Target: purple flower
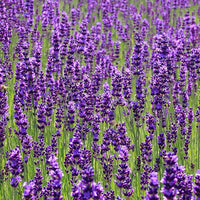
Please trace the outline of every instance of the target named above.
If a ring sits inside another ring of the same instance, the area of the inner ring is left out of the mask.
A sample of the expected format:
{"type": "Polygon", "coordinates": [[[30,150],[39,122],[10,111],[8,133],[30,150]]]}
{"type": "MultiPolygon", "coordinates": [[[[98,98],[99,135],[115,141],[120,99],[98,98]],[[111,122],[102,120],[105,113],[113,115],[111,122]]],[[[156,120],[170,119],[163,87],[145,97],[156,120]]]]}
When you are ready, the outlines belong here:
{"type": "Polygon", "coordinates": [[[195,183],[193,187],[194,194],[197,196],[197,199],[200,199],[200,170],[198,169],[196,173],[195,179],[195,183]]]}
{"type": "Polygon", "coordinates": [[[101,164],[103,168],[104,179],[105,179],[108,184],[110,184],[110,183],[112,176],[113,168],[113,164],[114,158],[112,157],[115,157],[109,154],[109,156],[105,156],[107,155],[105,153],[101,158],[101,164]]]}
{"type": "Polygon", "coordinates": [[[22,160],[22,158],[19,147],[18,145],[15,149],[11,149],[11,150],[8,156],[8,161],[7,159],[6,165],[8,169],[11,173],[12,175],[10,183],[12,187],[17,187],[19,183],[21,180],[20,173],[21,175],[24,171],[24,168],[22,160]]]}
{"type": "Polygon", "coordinates": [[[46,165],[47,163],[47,169],[49,172],[49,176],[50,174],[51,178],[47,184],[47,187],[44,188],[48,195],[46,196],[54,197],[52,198],[56,200],[60,200],[64,197],[61,196],[61,190],[62,184],[61,179],[63,175],[62,171],[59,168],[58,162],[57,161],[57,157],[53,154],[50,151],[47,156],[46,165]]]}
{"type": "Polygon", "coordinates": [[[133,189],[131,185],[131,180],[130,176],[132,173],[131,169],[129,168],[128,163],[125,163],[129,160],[128,158],[129,154],[128,153],[128,148],[126,146],[122,146],[120,150],[119,151],[119,155],[118,159],[122,160],[121,161],[120,165],[119,163],[118,173],[116,174],[115,175],[117,180],[114,181],[120,189],[122,188],[125,189],[121,192],[126,196],[131,196],[134,190],[133,189]]]}
{"type": "Polygon", "coordinates": [[[17,177],[11,177],[11,179],[10,183],[12,187],[16,188],[21,180],[21,177],[19,176],[15,176],[17,177]]]}
{"type": "Polygon", "coordinates": [[[147,112],[146,118],[147,118],[146,122],[147,126],[147,130],[150,134],[154,134],[154,132],[156,129],[156,124],[154,116],[148,113],[147,112]]]}
{"type": "Polygon", "coordinates": [[[82,170],[81,171],[81,175],[82,179],[77,183],[79,184],[75,184],[72,189],[72,195],[74,198],[75,199],[79,199],[86,200],[91,198],[96,200],[101,199],[99,200],[103,200],[103,188],[100,183],[96,184],[93,177],[94,176],[94,172],[93,168],[89,165],[86,165],[84,169],[82,170]]]}
{"type": "Polygon", "coordinates": [[[147,196],[146,194],[145,200],[157,200],[159,199],[158,192],[159,184],[158,177],[158,173],[156,172],[152,172],[150,175],[150,179],[149,190],[147,192],[147,196]]]}
{"type": "Polygon", "coordinates": [[[35,198],[35,196],[33,194],[34,187],[35,185],[33,181],[32,182],[31,181],[29,185],[27,185],[27,182],[24,182],[23,186],[25,189],[24,188],[23,198],[27,200],[35,198]]]}
{"type": "Polygon", "coordinates": [[[165,198],[171,200],[175,200],[176,198],[177,191],[176,190],[175,185],[177,181],[176,174],[177,170],[176,167],[178,158],[177,157],[174,153],[168,152],[164,158],[165,162],[165,171],[163,179],[161,181],[163,184],[162,193],[163,193],[165,198]]]}

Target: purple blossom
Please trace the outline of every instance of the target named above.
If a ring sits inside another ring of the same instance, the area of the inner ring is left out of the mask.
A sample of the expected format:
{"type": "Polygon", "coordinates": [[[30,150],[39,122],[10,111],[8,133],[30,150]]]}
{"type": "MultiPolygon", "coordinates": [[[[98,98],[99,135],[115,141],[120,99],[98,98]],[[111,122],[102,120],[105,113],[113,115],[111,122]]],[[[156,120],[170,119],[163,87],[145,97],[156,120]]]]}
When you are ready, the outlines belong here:
{"type": "Polygon", "coordinates": [[[162,180],[161,181],[163,184],[164,185],[162,189],[162,193],[163,193],[165,198],[167,199],[171,199],[175,200],[176,198],[177,191],[176,190],[175,185],[177,181],[176,174],[177,170],[176,167],[178,158],[177,157],[174,153],[168,152],[164,158],[166,167],[165,170],[164,176],[162,180]]]}
{"type": "Polygon", "coordinates": [[[82,179],[74,186],[72,190],[73,190],[72,194],[71,194],[74,198],[75,199],[82,199],[84,200],[89,199],[91,198],[96,200],[99,199],[103,199],[103,188],[100,183],[95,183],[94,180],[93,175],[94,177],[94,172],[91,166],[90,165],[86,165],[85,170],[84,168],[81,172],[81,175],[82,179]]]}
{"type": "Polygon", "coordinates": [[[157,200],[159,199],[158,192],[159,184],[158,177],[158,173],[156,172],[152,172],[150,175],[150,186],[148,191],[147,192],[147,196],[146,194],[145,200],[157,200]]]}
{"type": "Polygon", "coordinates": [[[24,168],[22,160],[22,158],[19,147],[18,145],[15,149],[11,149],[11,150],[8,156],[8,161],[7,159],[6,165],[8,165],[9,171],[10,171],[12,175],[11,179],[11,183],[10,181],[12,187],[17,187],[19,183],[21,180],[21,179],[20,175],[24,172],[24,168]]]}

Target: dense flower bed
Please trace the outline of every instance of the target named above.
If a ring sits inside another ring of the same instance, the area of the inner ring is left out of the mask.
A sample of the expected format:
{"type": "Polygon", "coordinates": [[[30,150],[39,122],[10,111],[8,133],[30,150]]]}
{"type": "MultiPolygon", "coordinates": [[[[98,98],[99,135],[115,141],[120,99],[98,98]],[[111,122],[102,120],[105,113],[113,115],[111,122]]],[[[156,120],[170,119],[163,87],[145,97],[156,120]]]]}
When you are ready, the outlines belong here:
{"type": "Polygon", "coordinates": [[[75,200],[100,199],[105,200],[136,199],[155,200],[160,199],[173,200],[177,199],[181,200],[200,199],[200,26],[199,22],[200,12],[200,1],[194,0],[144,0],[140,1],[114,0],[73,0],[2,0],[0,4],[0,169],[0,199],[5,200],[37,199],[52,200],[71,199],[75,200]]]}

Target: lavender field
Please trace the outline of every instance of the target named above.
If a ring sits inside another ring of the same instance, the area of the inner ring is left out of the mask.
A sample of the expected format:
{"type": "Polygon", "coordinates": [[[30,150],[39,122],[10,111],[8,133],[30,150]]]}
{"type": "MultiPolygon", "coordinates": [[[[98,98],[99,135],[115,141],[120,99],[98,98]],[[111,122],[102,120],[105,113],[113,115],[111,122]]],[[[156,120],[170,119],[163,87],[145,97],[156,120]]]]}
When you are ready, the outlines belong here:
{"type": "Polygon", "coordinates": [[[0,0],[0,189],[0,200],[118,200],[162,200],[200,200],[200,21],[200,0],[87,0],[0,0]]]}

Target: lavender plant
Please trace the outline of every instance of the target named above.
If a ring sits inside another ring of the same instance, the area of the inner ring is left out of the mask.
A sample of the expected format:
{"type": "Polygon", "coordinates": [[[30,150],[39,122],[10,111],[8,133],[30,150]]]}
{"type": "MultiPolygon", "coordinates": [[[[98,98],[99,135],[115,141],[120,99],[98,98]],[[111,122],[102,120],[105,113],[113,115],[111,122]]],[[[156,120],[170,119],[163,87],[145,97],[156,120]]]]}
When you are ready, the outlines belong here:
{"type": "Polygon", "coordinates": [[[154,0],[129,1],[125,0],[91,0],[87,1],[79,0],[5,0],[0,2],[0,185],[0,199],[4,200],[35,199],[67,199],[96,199],[199,199],[200,143],[200,54],[199,43],[200,35],[199,31],[200,1],[196,0],[154,0]]]}

